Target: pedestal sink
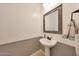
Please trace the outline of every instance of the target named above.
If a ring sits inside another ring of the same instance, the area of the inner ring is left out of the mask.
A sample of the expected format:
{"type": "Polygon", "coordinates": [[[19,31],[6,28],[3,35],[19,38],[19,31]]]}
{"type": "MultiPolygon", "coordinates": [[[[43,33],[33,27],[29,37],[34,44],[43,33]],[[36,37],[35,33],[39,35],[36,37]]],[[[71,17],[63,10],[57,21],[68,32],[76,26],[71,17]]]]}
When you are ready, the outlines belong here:
{"type": "Polygon", "coordinates": [[[50,48],[56,45],[57,41],[50,39],[52,40],[45,39],[47,38],[42,38],[41,40],[40,38],[40,42],[45,48],[45,56],[50,56],[50,48]]]}

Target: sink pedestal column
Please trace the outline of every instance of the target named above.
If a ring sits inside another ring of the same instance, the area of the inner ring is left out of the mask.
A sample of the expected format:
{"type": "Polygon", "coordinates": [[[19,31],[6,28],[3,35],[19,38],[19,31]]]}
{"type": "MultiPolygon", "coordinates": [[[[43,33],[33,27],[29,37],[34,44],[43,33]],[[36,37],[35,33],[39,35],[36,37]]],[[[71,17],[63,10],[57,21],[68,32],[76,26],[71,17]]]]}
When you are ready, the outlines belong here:
{"type": "Polygon", "coordinates": [[[45,56],[50,56],[50,48],[49,47],[45,47],[45,56]]]}
{"type": "Polygon", "coordinates": [[[57,41],[53,40],[49,40],[45,38],[41,38],[43,39],[40,39],[40,43],[45,47],[45,56],[50,56],[50,48],[56,45],[57,41]]]}

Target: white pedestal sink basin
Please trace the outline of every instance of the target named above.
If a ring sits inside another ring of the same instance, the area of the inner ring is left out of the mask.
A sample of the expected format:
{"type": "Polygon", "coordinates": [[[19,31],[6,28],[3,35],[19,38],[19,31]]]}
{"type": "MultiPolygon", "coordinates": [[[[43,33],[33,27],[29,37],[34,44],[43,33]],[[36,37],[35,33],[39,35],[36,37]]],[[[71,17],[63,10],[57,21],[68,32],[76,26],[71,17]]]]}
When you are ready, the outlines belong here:
{"type": "Polygon", "coordinates": [[[45,48],[45,56],[50,56],[50,48],[54,46],[55,44],[56,46],[57,41],[50,39],[52,40],[45,39],[47,38],[42,38],[41,40],[40,38],[40,42],[45,48]]]}

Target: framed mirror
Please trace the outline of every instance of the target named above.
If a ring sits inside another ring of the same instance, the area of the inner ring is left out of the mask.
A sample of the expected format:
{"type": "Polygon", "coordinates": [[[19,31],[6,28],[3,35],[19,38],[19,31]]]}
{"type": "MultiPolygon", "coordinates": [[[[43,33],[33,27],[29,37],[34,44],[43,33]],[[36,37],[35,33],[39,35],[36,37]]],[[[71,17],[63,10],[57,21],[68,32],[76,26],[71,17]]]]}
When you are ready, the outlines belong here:
{"type": "Polygon", "coordinates": [[[43,32],[49,33],[62,34],[62,5],[60,5],[50,11],[43,15],[43,32]]]}

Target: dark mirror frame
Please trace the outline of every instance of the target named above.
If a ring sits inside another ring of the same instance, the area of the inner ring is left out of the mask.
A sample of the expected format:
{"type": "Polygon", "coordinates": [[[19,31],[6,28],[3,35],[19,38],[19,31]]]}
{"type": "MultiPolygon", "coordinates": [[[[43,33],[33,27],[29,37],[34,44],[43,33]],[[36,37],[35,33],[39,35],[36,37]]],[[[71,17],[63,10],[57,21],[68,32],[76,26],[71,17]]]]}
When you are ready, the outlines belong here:
{"type": "Polygon", "coordinates": [[[43,32],[48,33],[53,33],[58,34],[62,34],[62,4],[58,6],[50,11],[43,15],[43,32]],[[50,14],[56,11],[57,9],[58,11],[58,31],[47,31],[45,28],[45,17],[50,14]]]}

